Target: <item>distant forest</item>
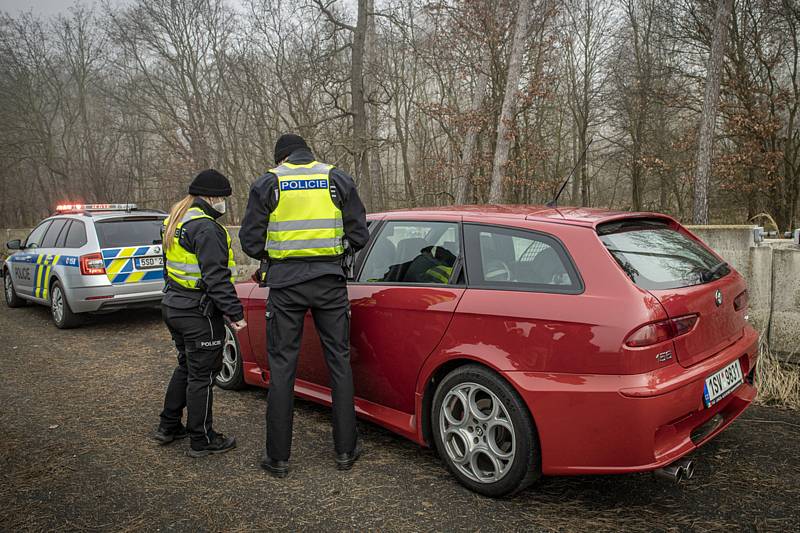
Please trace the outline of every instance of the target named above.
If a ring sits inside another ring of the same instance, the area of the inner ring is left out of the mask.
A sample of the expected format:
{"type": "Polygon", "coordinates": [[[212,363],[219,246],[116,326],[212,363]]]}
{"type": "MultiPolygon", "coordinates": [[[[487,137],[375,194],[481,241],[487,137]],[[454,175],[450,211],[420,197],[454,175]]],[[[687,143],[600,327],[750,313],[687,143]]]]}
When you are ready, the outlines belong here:
{"type": "Polygon", "coordinates": [[[795,0],[384,0],[133,0],[122,7],[78,3],[63,15],[43,19],[32,14],[0,16],[0,227],[30,226],[62,201],[136,202],[143,206],[165,209],[184,194],[188,181],[198,170],[212,166],[229,176],[235,188],[227,223],[238,223],[252,181],[272,167],[275,138],[288,131],[304,135],[321,159],[354,174],[369,210],[462,203],[545,203],[573,167],[578,167],[562,197],[561,204],[667,212],[686,222],[697,220],[696,204],[706,196],[710,223],[744,223],[759,213],[769,213],[782,231],[797,227],[800,184],[800,41],[800,4],[795,0]],[[709,84],[715,36],[718,42],[718,95],[709,84]],[[697,155],[710,149],[707,186],[696,178],[702,168],[697,155]],[[708,101],[718,102],[715,113],[708,114],[708,101]]]}

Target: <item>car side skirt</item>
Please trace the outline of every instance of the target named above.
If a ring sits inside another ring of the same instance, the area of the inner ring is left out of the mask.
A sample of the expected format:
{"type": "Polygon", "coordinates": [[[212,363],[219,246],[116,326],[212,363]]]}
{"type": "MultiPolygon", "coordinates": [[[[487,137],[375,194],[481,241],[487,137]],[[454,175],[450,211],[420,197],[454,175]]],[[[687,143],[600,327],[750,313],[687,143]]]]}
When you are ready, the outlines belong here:
{"type": "MultiPolygon", "coordinates": [[[[366,419],[415,442],[418,442],[416,417],[412,414],[406,413],[370,402],[360,398],[355,398],[355,408],[357,416],[366,419]]],[[[321,386],[299,379],[295,381],[295,392],[296,396],[327,406],[332,405],[331,393],[328,387],[321,386]]],[[[245,382],[250,385],[268,388],[268,372],[262,370],[256,363],[244,361],[243,365],[245,382]]]]}

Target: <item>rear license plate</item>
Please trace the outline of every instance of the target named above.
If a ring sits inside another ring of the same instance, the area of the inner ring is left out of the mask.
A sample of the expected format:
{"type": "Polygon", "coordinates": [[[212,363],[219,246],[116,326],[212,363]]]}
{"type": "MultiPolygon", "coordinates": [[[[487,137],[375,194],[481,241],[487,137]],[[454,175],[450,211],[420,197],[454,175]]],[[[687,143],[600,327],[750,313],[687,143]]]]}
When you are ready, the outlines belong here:
{"type": "Polygon", "coordinates": [[[163,267],[163,258],[160,256],[153,257],[144,257],[135,259],[135,265],[137,269],[146,269],[159,268],[163,267]]]}
{"type": "Polygon", "coordinates": [[[704,403],[706,407],[710,407],[725,397],[743,383],[743,377],[740,362],[737,360],[705,379],[704,392],[704,403]]]}

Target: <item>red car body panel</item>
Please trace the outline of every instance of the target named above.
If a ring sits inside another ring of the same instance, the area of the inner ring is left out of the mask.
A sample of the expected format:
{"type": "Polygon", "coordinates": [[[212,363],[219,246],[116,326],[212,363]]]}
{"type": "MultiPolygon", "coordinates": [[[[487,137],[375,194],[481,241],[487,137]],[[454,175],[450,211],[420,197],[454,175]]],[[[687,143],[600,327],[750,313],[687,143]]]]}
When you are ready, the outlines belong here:
{"type": "MultiPolygon", "coordinates": [[[[351,306],[351,356],[358,414],[423,445],[429,445],[426,439],[431,380],[441,369],[471,360],[495,370],[515,388],[529,408],[538,430],[544,474],[620,473],[650,470],[669,464],[709,440],[730,424],[753,400],[757,391],[747,382],[709,409],[703,405],[704,379],[739,358],[744,376],[753,370],[758,353],[758,335],[744,318],[745,310],[725,314],[712,298],[719,288],[727,307],[745,288],[744,280],[734,271],[714,282],[675,290],[647,291],[635,286],[599,240],[595,227],[605,222],[634,217],[655,217],[669,221],[677,230],[697,239],[668,216],[649,213],[627,213],[581,208],[540,208],[528,206],[470,206],[405,211],[376,215],[371,220],[443,220],[511,227],[545,233],[561,241],[582,278],[584,289],[579,295],[472,288],[468,286],[415,286],[380,283],[349,283],[351,306]],[[625,345],[626,338],[640,325],[694,313],[700,316],[689,334],[651,346],[634,349],[625,345]],[[657,357],[667,351],[676,356],[662,361],[657,357]]],[[[264,387],[268,382],[264,315],[267,290],[247,281],[236,286],[245,307],[248,326],[239,336],[246,383],[264,387]]],[[[295,389],[299,396],[330,405],[329,377],[309,313],[306,323],[295,389]]]]}

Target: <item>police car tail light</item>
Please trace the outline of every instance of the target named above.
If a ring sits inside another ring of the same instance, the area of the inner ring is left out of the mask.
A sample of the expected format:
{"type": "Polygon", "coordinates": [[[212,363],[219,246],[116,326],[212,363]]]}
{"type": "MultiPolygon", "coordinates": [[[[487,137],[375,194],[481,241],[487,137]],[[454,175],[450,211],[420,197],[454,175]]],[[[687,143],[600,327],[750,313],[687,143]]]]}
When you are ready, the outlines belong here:
{"type": "Polygon", "coordinates": [[[631,347],[641,347],[648,346],[663,342],[685,334],[691,331],[697,323],[698,315],[693,314],[643,325],[630,334],[626,340],[625,345],[631,347]]]}
{"type": "Polygon", "coordinates": [[[80,257],[80,266],[81,274],[86,275],[105,275],[106,273],[103,259],[101,253],[95,253],[89,254],[80,257]]]}

